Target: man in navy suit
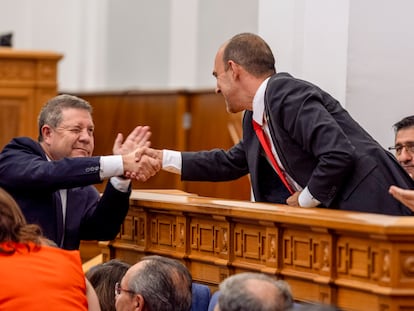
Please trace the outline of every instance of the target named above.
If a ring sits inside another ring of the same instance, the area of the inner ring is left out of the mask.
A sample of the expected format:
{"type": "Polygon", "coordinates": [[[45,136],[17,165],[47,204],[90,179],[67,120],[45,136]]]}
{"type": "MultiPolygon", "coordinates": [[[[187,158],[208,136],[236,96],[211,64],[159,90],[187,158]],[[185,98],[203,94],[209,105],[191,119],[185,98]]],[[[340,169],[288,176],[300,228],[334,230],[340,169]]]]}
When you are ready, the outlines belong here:
{"type": "Polygon", "coordinates": [[[274,56],[266,42],[256,34],[243,33],[235,36],[222,45],[216,55],[213,74],[217,81],[216,93],[221,93],[225,99],[227,111],[233,113],[245,111],[243,122],[243,139],[229,150],[215,150],[199,152],[150,151],[162,161],[163,169],[181,174],[182,180],[213,181],[222,181],[235,179],[249,173],[255,200],[265,202],[286,203],[292,206],[311,207],[323,207],[395,215],[412,215],[412,211],[388,194],[389,186],[395,185],[405,188],[414,188],[414,182],[390,153],[380,146],[348,113],[334,98],[313,84],[293,77],[287,73],[276,73],[274,56]],[[271,144],[269,148],[271,156],[264,153],[252,124],[253,119],[263,130],[271,144]],[[281,171],[281,175],[275,174],[276,166],[268,161],[273,157],[281,171]],[[289,189],[280,181],[285,179],[289,189]]]}
{"type": "Polygon", "coordinates": [[[159,163],[145,155],[140,156],[141,152],[149,146],[150,128],[137,126],[124,141],[122,135],[118,134],[113,147],[113,156],[92,156],[94,145],[94,124],[92,118],[92,108],[89,103],[80,98],[69,95],[60,95],[46,102],[39,115],[39,137],[37,142],[27,137],[14,138],[0,153],[0,186],[9,192],[19,204],[28,222],[39,224],[45,236],[61,247],[67,249],[78,249],[81,240],[109,240],[115,238],[126,215],[129,207],[129,198],[131,191],[130,180],[124,176],[135,178],[140,181],[144,181],[159,171],[159,163]],[[100,183],[106,178],[110,178],[101,198],[93,184],[100,183]]]}

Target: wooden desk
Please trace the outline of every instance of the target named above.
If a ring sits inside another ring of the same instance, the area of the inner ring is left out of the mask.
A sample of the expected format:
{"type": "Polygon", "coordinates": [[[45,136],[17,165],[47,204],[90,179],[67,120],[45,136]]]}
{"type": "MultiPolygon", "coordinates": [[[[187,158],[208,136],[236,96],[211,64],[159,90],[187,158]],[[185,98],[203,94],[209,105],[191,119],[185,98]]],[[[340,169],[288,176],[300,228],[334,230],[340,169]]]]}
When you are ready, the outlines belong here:
{"type": "Polygon", "coordinates": [[[389,216],[313,208],[295,208],[282,205],[257,203],[201,197],[182,192],[145,190],[132,192],[131,207],[117,239],[110,242],[100,242],[105,261],[116,257],[134,263],[145,255],[156,254],[169,256],[183,261],[190,270],[195,280],[209,285],[214,289],[226,276],[243,271],[256,271],[263,272],[288,281],[297,300],[335,304],[346,310],[361,310],[401,311],[414,310],[414,218],[389,216]]]}
{"type": "Polygon", "coordinates": [[[3,47],[0,50],[0,149],[12,138],[16,136],[27,136],[37,139],[38,134],[37,121],[37,116],[43,104],[50,98],[57,94],[57,63],[63,56],[57,53],[42,51],[26,51],[3,47]]]}

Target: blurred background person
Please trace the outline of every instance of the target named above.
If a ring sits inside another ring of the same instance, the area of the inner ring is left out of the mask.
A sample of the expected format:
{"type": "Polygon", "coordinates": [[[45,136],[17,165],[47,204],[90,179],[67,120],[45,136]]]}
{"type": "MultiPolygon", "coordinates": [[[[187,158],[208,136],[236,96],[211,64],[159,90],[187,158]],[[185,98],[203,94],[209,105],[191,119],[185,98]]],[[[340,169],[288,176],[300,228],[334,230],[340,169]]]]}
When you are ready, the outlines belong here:
{"type": "Polygon", "coordinates": [[[71,251],[65,250],[52,246],[43,238],[40,227],[34,224],[28,224],[16,202],[7,192],[0,188],[0,276],[0,286],[2,290],[0,294],[0,310],[45,310],[56,308],[60,310],[100,310],[98,301],[92,287],[88,289],[82,267],[79,251],[75,250],[71,251]]]}
{"type": "Polygon", "coordinates": [[[115,311],[115,293],[114,289],[117,282],[118,282],[122,279],[126,272],[132,265],[117,259],[113,259],[109,261],[95,266],[88,270],[85,275],[93,287],[99,299],[100,306],[102,311],[115,311]]]}
{"type": "Polygon", "coordinates": [[[393,125],[395,132],[395,142],[394,146],[390,147],[389,146],[389,150],[394,151],[396,157],[398,161],[412,178],[414,178],[414,116],[408,116],[393,125]]]}

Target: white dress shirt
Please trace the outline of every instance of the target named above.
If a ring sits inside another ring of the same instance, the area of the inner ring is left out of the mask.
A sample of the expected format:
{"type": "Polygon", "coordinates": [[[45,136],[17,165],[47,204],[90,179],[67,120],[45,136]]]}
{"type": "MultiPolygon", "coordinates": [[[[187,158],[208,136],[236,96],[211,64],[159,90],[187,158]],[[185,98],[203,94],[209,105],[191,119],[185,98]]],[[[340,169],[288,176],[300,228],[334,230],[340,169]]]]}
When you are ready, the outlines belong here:
{"type": "MultiPolygon", "coordinates": [[[[277,153],[272,140],[270,138],[272,152],[278,164],[292,188],[297,191],[301,191],[298,199],[300,207],[313,207],[317,206],[321,203],[313,197],[313,196],[306,186],[303,190],[300,186],[290,175],[286,173],[277,153]]],[[[253,100],[253,120],[263,127],[263,129],[268,137],[271,137],[268,125],[264,117],[264,98],[265,92],[269,78],[268,77],[260,86],[257,91],[253,100]]],[[[162,166],[163,170],[178,174],[181,174],[182,162],[181,152],[164,149],[163,152],[163,161],[162,166]]],[[[269,163],[273,166],[269,160],[269,163]]]]}

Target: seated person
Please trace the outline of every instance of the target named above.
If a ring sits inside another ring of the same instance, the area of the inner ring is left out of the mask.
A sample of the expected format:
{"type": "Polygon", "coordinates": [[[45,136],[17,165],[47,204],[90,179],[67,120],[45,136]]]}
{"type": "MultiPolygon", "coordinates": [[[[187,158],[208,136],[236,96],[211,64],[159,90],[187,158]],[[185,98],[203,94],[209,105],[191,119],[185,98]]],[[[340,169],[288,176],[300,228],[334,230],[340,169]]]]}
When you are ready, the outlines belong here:
{"type": "Polygon", "coordinates": [[[293,305],[293,297],[291,293],[290,288],[287,283],[281,280],[276,280],[267,275],[260,273],[246,272],[233,275],[225,279],[219,286],[220,294],[216,305],[213,311],[249,311],[253,310],[262,311],[281,311],[290,310],[293,305]]]}
{"type": "Polygon", "coordinates": [[[135,310],[140,311],[189,311],[192,304],[192,277],[188,270],[183,264],[176,260],[155,255],[144,257],[137,263],[130,268],[120,282],[116,284],[115,290],[116,296],[115,306],[117,311],[135,310]]]}
{"type": "Polygon", "coordinates": [[[131,182],[126,176],[133,177],[141,181],[145,181],[157,172],[157,165],[153,166],[150,158],[145,156],[141,157],[136,154],[151,144],[148,140],[150,136],[149,127],[137,126],[124,140],[121,133],[116,137],[113,148],[113,156],[92,156],[94,148],[94,123],[92,117],[92,106],[86,101],[75,96],[64,94],[50,99],[41,109],[38,119],[39,138],[37,142],[28,137],[18,137],[11,140],[0,153],[0,184],[18,203],[27,221],[41,226],[43,234],[63,249],[79,249],[80,240],[110,240],[115,238],[128,211],[131,188],[131,182]],[[105,179],[109,179],[101,197],[94,185],[101,182],[105,179]]]}
{"type": "Polygon", "coordinates": [[[0,188],[0,286],[2,290],[0,294],[0,310],[47,310],[54,306],[59,306],[58,310],[100,310],[96,295],[92,287],[88,288],[88,294],[80,257],[79,251],[67,251],[48,245],[48,240],[43,238],[40,227],[34,224],[28,224],[16,202],[7,192],[0,188]]]}
{"type": "Polygon", "coordinates": [[[99,299],[100,306],[102,311],[115,311],[115,291],[114,293],[115,284],[120,281],[125,274],[127,270],[132,266],[127,263],[117,259],[113,259],[109,261],[95,266],[86,272],[86,277],[94,288],[97,295],[99,299]]]}

